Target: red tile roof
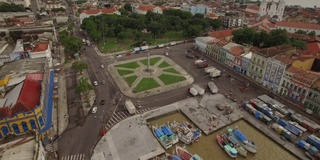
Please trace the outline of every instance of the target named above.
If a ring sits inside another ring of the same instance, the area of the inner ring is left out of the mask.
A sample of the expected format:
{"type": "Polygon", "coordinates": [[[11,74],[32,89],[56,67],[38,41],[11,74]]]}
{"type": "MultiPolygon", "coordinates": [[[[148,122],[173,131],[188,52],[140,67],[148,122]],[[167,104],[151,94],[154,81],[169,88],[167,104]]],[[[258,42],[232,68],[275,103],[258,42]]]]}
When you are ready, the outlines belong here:
{"type": "Polygon", "coordinates": [[[289,65],[287,64],[292,64],[295,60],[288,57],[284,55],[277,55],[273,58],[283,63],[284,64],[289,65]]]}
{"type": "Polygon", "coordinates": [[[229,30],[225,30],[208,33],[210,34],[208,35],[214,38],[220,39],[224,39],[224,38],[232,36],[232,32],[236,30],[237,29],[227,29],[229,30]]]}
{"type": "Polygon", "coordinates": [[[303,77],[311,81],[313,81],[319,78],[320,76],[314,72],[301,69],[299,68],[291,67],[288,69],[286,70],[292,73],[293,73],[294,77],[303,77]]]}
{"type": "Polygon", "coordinates": [[[12,112],[10,108],[6,106],[4,107],[0,107],[0,118],[4,118],[10,116],[11,116],[12,112]]]}
{"type": "Polygon", "coordinates": [[[211,13],[207,15],[207,16],[212,18],[217,17],[219,16],[213,13],[211,13]]]}
{"type": "Polygon", "coordinates": [[[306,44],[306,48],[307,50],[312,52],[316,52],[320,53],[320,42],[310,42],[306,44]]]}
{"type": "Polygon", "coordinates": [[[32,52],[39,52],[47,50],[48,46],[48,43],[39,43],[41,44],[37,44],[35,47],[32,52]]]}
{"type": "Polygon", "coordinates": [[[36,105],[39,105],[40,96],[41,92],[41,83],[37,81],[29,79],[26,79],[23,85],[18,99],[16,104],[12,107],[12,110],[14,113],[25,112],[29,111],[35,108],[36,105]]]}
{"type": "Polygon", "coordinates": [[[320,30],[320,25],[308,23],[300,23],[292,22],[278,21],[277,23],[276,21],[276,26],[279,27],[289,27],[294,28],[307,29],[311,29],[320,30]]]}
{"type": "Polygon", "coordinates": [[[31,74],[27,74],[26,79],[28,79],[38,81],[42,81],[44,76],[43,73],[29,73],[31,74]]]}
{"type": "Polygon", "coordinates": [[[115,8],[105,8],[103,9],[95,9],[85,10],[81,13],[92,14],[98,14],[100,12],[107,14],[114,13],[117,11],[115,8]]]}
{"type": "Polygon", "coordinates": [[[221,47],[226,45],[227,43],[228,45],[228,42],[224,40],[222,40],[218,42],[218,45],[221,46],[221,47]]]}
{"type": "Polygon", "coordinates": [[[137,8],[143,11],[148,11],[153,9],[157,7],[158,6],[150,5],[142,5],[137,8]]]}
{"type": "Polygon", "coordinates": [[[248,6],[247,9],[251,9],[254,10],[259,11],[259,8],[261,7],[257,6],[248,6]]]}
{"type": "Polygon", "coordinates": [[[236,55],[240,55],[240,54],[244,53],[244,49],[243,49],[240,47],[232,47],[231,50],[232,53],[236,55]]]}

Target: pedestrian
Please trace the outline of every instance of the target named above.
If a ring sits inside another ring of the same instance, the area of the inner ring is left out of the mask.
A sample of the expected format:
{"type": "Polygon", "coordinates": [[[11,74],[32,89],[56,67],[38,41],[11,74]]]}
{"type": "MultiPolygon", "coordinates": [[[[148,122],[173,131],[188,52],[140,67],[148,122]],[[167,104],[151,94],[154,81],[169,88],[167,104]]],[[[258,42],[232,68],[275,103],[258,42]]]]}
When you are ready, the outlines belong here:
{"type": "Polygon", "coordinates": [[[130,131],[132,127],[130,124],[129,127],[130,131]]]}

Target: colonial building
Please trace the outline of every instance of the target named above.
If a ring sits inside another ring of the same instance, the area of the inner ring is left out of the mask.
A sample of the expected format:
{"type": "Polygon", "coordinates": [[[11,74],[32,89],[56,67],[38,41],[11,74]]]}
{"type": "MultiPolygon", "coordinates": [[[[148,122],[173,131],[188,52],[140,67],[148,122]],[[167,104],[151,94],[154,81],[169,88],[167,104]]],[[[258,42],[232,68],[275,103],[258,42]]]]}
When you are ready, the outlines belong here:
{"type": "Polygon", "coordinates": [[[206,51],[206,47],[207,49],[208,43],[209,45],[214,38],[207,36],[209,37],[197,37],[195,40],[195,48],[199,50],[203,53],[207,52],[206,51]]]}
{"type": "Polygon", "coordinates": [[[253,52],[251,60],[251,65],[249,71],[249,76],[255,81],[259,83],[262,83],[263,77],[266,67],[267,62],[269,57],[272,57],[280,53],[280,50],[274,47],[269,47],[271,48],[266,48],[258,50],[253,52]]]}
{"type": "Polygon", "coordinates": [[[319,79],[320,75],[314,72],[301,69],[300,68],[290,67],[290,68],[286,70],[285,74],[282,79],[280,85],[281,83],[281,87],[279,89],[279,94],[285,96],[294,102],[300,105],[302,107],[304,103],[310,88],[311,88],[312,84],[313,84],[319,79]]]}
{"type": "Polygon", "coordinates": [[[244,23],[244,14],[240,13],[228,13],[230,14],[226,14],[223,18],[223,23],[224,27],[231,28],[236,28],[243,27],[244,23]]]}
{"type": "Polygon", "coordinates": [[[231,42],[227,43],[229,44],[224,45],[221,49],[221,50],[226,56],[225,60],[225,64],[231,68],[239,67],[236,69],[240,70],[239,65],[240,67],[241,61],[240,55],[245,52],[244,48],[245,47],[238,44],[231,42]]]}
{"type": "Polygon", "coordinates": [[[140,14],[147,14],[148,10],[149,11],[156,13],[161,14],[163,13],[163,9],[164,10],[167,8],[163,6],[147,5],[141,5],[139,6],[133,6],[133,10],[131,10],[135,13],[140,14]]]}
{"type": "Polygon", "coordinates": [[[304,103],[304,108],[307,109],[311,110],[315,113],[320,115],[320,80],[319,80],[313,84],[309,90],[309,91],[304,103]]]}
{"type": "Polygon", "coordinates": [[[241,56],[242,58],[241,62],[241,66],[240,73],[247,76],[249,75],[249,71],[251,63],[252,52],[250,50],[250,52],[242,54],[241,56]]]}
{"type": "Polygon", "coordinates": [[[260,5],[261,6],[248,6],[245,10],[245,12],[256,14],[257,14],[261,17],[265,16],[269,16],[270,18],[274,18],[275,20],[280,21],[283,19],[283,16],[286,5],[284,0],[279,0],[278,2],[274,1],[267,2],[269,1],[267,0],[263,0],[260,5]]]}
{"type": "Polygon", "coordinates": [[[227,43],[228,45],[228,42],[224,40],[215,39],[214,38],[208,46],[207,45],[206,53],[210,56],[219,61],[223,63],[225,63],[226,55],[226,53],[222,51],[222,47],[226,45],[227,43]]]}
{"type": "Polygon", "coordinates": [[[263,86],[273,91],[273,92],[277,92],[279,88],[281,79],[284,74],[286,70],[286,69],[295,61],[290,58],[284,55],[277,55],[274,57],[270,57],[267,62],[266,69],[263,80],[263,86]]]}
{"type": "Polygon", "coordinates": [[[82,24],[82,21],[86,18],[90,17],[91,16],[95,16],[103,14],[115,14],[119,15],[121,14],[117,9],[113,8],[105,8],[103,9],[95,9],[85,10],[81,13],[79,17],[80,17],[80,24],[82,24]]]}
{"type": "Polygon", "coordinates": [[[305,23],[289,22],[283,21],[279,21],[277,22],[276,23],[276,29],[281,29],[285,30],[290,33],[294,33],[298,31],[299,30],[305,31],[305,32],[309,33],[313,31],[317,34],[315,35],[320,35],[320,26],[319,24],[305,23]]]}

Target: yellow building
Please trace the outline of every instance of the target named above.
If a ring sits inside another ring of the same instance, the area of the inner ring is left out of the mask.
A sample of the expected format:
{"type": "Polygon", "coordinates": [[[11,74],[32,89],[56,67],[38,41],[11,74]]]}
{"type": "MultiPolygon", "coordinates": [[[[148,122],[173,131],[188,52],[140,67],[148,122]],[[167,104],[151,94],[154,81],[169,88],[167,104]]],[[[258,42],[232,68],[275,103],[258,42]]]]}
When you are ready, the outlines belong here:
{"type": "Polygon", "coordinates": [[[0,76],[0,87],[4,86],[8,84],[9,78],[8,76],[0,76]]]}

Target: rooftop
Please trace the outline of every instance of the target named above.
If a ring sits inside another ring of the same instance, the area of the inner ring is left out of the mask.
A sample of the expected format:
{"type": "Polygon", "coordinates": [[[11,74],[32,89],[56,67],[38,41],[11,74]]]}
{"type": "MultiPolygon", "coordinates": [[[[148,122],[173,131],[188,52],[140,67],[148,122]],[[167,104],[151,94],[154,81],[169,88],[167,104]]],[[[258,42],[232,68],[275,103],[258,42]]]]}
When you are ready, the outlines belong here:
{"type": "Polygon", "coordinates": [[[301,69],[299,68],[291,67],[288,69],[286,70],[294,74],[294,78],[295,76],[299,77],[303,77],[310,80],[311,81],[313,81],[319,78],[320,77],[319,74],[317,74],[314,72],[301,69]]]}
{"type": "Polygon", "coordinates": [[[35,141],[34,137],[27,137],[26,139],[22,138],[4,144],[0,146],[3,150],[2,151],[2,155],[1,159],[10,160],[30,160],[34,159],[35,150],[36,140],[35,141]]]}
{"type": "Polygon", "coordinates": [[[278,26],[281,27],[287,27],[296,28],[307,29],[320,30],[320,25],[316,24],[309,23],[305,23],[289,22],[283,21],[280,21],[276,22],[276,24],[277,28],[278,26]]]}
{"type": "Polygon", "coordinates": [[[273,58],[283,63],[284,64],[289,65],[287,64],[292,64],[295,60],[292,59],[284,55],[277,55],[273,58]]]}
{"type": "Polygon", "coordinates": [[[153,9],[157,7],[158,7],[163,10],[166,8],[164,6],[160,6],[148,5],[142,5],[138,7],[139,10],[148,11],[153,9]]]}
{"type": "Polygon", "coordinates": [[[115,8],[105,8],[101,9],[93,9],[85,10],[81,13],[92,14],[98,14],[100,12],[108,14],[109,13],[113,13],[117,11],[115,8]]]}
{"type": "Polygon", "coordinates": [[[0,106],[0,107],[4,107],[6,106],[10,108],[12,108],[16,103],[19,97],[20,93],[22,89],[23,83],[21,83],[19,84],[12,89],[8,94],[6,94],[5,98],[1,99],[4,100],[6,100],[6,103],[2,106],[0,106]]]}
{"type": "Polygon", "coordinates": [[[39,52],[46,51],[48,49],[48,45],[50,44],[47,43],[41,43],[37,44],[34,48],[32,52],[39,52]]]}
{"type": "Polygon", "coordinates": [[[310,42],[306,44],[306,50],[313,52],[319,52],[320,54],[320,42],[314,41],[316,42],[310,42]]]}
{"type": "Polygon", "coordinates": [[[248,6],[247,9],[251,9],[254,10],[259,11],[259,8],[261,7],[257,6],[248,6]]]}
{"type": "Polygon", "coordinates": [[[232,36],[232,32],[236,29],[229,29],[227,30],[217,31],[209,33],[209,37],[210,36],[214,38],[220,39],[224,39],[224,38],[232,36]]]}
{"type": "Polygon", "coordinates": [[[278,54],[282,52],[281,51],[275,47],[270,47],[268,48],[264,48],[257,51],[257,53],[258,53],[263,56],[268,58],[269,57],[273,57],[278,54]]]}
{"type": "Polygon", "coordinates": [[[239,55],[244,52],[244,50],[241,45],[231,42],[230,42],[224,46],[222,47],[225,49],[233,53],[234,54],[239,55]]]}

